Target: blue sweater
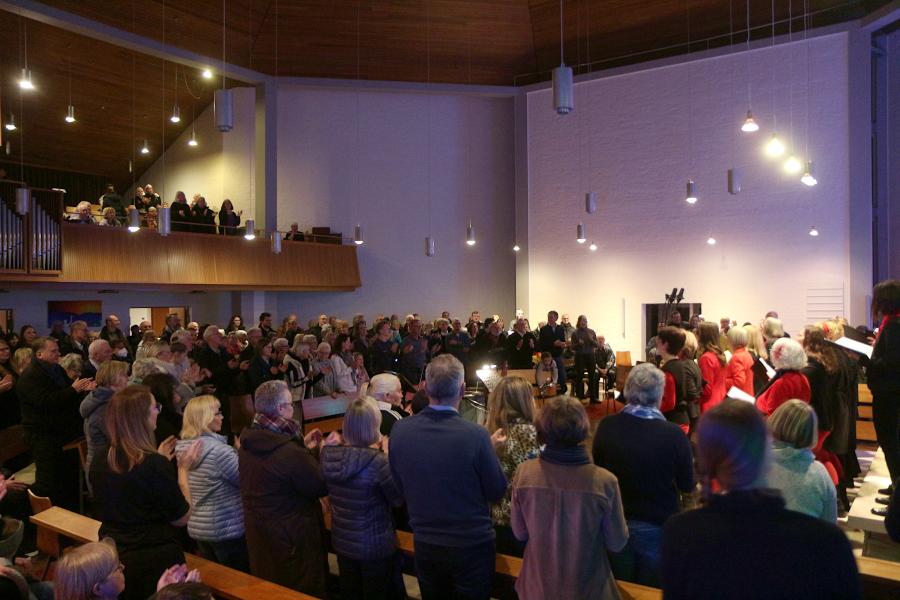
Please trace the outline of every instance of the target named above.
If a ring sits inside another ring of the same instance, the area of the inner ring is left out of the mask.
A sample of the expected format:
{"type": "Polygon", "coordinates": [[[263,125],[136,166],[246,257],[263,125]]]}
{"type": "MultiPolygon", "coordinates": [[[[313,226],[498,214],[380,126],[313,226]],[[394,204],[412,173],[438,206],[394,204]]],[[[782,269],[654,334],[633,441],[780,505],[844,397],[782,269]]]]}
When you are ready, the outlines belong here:
{"type": "Polygon", "coordinates": [[[427,407],[417,415],[397,422],[392,429],[389,460],[395,481],[401,489],[407,502],[410,524],[417,542],[450,547],[468,547],[492,541],[494,536],[489,503],[499,501],[505,494],[507,481],[485,428],[465,420],[455,411],[442,411],[427,407]]]}

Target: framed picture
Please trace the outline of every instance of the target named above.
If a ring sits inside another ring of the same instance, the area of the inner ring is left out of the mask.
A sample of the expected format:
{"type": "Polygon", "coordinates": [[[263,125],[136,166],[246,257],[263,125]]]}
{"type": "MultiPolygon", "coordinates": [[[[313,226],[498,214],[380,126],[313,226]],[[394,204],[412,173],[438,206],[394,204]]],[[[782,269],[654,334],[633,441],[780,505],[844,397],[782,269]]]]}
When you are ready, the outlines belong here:
{"type": "Polygon", "coordinates": [[[86,300],[84,301],[48,301],[48,311],[47,326],[50,327],[54,321],[61,321],[67,325],[72,322],[78,320],[85,321],[90,328],[102,327],[102,301],[86,300]]]}

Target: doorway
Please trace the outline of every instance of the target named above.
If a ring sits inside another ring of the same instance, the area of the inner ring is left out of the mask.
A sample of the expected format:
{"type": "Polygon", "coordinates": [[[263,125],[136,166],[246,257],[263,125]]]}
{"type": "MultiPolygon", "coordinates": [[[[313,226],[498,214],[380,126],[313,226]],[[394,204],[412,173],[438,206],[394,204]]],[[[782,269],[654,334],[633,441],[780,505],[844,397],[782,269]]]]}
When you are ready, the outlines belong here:
{"type": "Polygon", "coordinates": [[[130,326],[139,325],[142,321],[146,321],[150,322],[152,329],[157,335],[161,335],[165,326],[166,317],[170,314],[175,314],[179,316],[182,326],[186,326],[190,317],[190,307],[133,307],[129,309],[129,316],[130,326]]]}
{"type": "Polygon", "coordinates": [[[682,303],[675,306],[671,306],[664,303],[658,303],[656,304],[644,304],[645,330],[644,341],[645,347],[649,340],[656,335],[657,327],[660,322],[664,319],[666,311],[671,309],[671,313],[677,312],[681,315],[682,321],[686,324],[689,322],[691,315],[698,315],[702,314],[702,303],[682,303]]]}

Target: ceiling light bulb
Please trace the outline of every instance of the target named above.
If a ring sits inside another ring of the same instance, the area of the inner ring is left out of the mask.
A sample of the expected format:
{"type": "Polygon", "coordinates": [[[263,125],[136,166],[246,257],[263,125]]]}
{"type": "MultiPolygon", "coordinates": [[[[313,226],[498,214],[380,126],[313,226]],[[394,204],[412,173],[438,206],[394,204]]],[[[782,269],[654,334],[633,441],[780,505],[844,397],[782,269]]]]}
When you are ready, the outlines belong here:
{"type": "Polygon", "coordinates": [[[807,186],[811,187],[817,185],[817,180],[813,174],[813,161],[808,161],[805,173],[801,178],[801,182],[807,186]]]}
{"type": "Polygon", "coordinates": [[[211,79],[213,78],[213,74],[211,70],[209,69],[204,69],[202,72],[202,77],[205,79],[211,79]]]}
{"type": "Polygon", "coordinates": [[[514,244],[513,248],[512,248],[514,252],[519,252],[521,248],[520,247],[518,244],[514,244]]]}
{"type": "Polygon", "coordinates": [[[191,137],[189,141],[188,140],[188,145],[192,147],[196,147],[198,144],[195,133],[196,132],[192,130],[191,137]]]}
{"type": "Polygon", "coordinates": [[[595,251],[599,248],[598,247],[595,243],[591,243],[588,250],[595,251]]]}
{"type": "Polygon", "coordinates": [[[755,122],[750,110],[748,109],[746,118],[741,127],[741,131],[750,133],[755,132],[759,130],[759,125],[755,122]]]}
{"type": "Polygon", "coordinates": [[[765,153],[770,157],[776,158],[783,154],[785,150],[784,146],[778,138],[776,133],[773,133],[771,138],[765,147],[765,153]]]}
{"type": "Polygon", "coordinates": [[[585,228],[582,222],[577,225],[576,238],[576,243],[582,244],[586,242],[585,228]]]}
{"type": "Polygon", "coordinates": [[[696,192],[696,186],[693,180],[689,180],[686,186],[686,195],[685,199],[687,203],[692,205],[696,203],[698,200],[696,192]]]}
{"type": "Polygon", "coordinates": [[[140,151],[142,155],[143,154],[149,154],[150,150],[148,145],[148,141],[145,139],[142,147],[140,151]]]}
{"type": "Polygon", "coordinates": [[[68,107],[67,112],[67,116],[66,114],[65,121],[68,123],[74,123],[76,120],[74,113],[74,106],[70,104],[68,107]]]}
{"type": "Polygon", "coordinates": [[[22,68],[22,75],[19,81],[19,85],[20,89],[25,90],[31,90],[36,89],[32,81],[30,69],[22,68]]]}
{"type": "Polygon", "coordinates": [[[792,175],[800,173],[802,169],[802,166],[800,162],[794,155],[790,155],[783,165],[785,172],[792,175]]]}
{"type": "Polygon", "coordinates": [[[716,244],[716,239],[713,237],[709,237],[706,242],[708,245],[712,245],[711,246],[716,244]]]}
{"type": "Polygon", "coordinates": [[[178,124],[181,120],[180,113],[180,109],[178,104],[174,104],[173,112],[170,118],[170,122],[178,124]]]}
{"type": "Polygon", "coordinates": [[[812,226],[808,232],[810,236],[815,237],[819,236],[819,232],[815,226],[812,226]]]}
{"type": "Polygon", "coordinates": [[[360,224],[355,225],[354,238],[354,243],[357,245],[362,245],[364,242],[361,226],[360,224]]]}

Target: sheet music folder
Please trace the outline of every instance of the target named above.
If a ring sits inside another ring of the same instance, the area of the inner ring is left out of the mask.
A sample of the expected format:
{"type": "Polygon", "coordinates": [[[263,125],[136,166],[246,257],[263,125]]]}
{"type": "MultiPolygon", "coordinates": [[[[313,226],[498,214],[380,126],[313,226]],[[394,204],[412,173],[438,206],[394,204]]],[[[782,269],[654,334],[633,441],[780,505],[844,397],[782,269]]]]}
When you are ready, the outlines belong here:
{"type": "Polygon", "coordinates": [[[831,343],[842,348],[844,348],[858,354],[864,355],[869,358],[871,358],[873,350],[873,346],[845,337],[843,337],[831,343]]]}
{"type": "Polygon", "coordinates": [[[732,386],[727,392],[726,396],[733,399],[748,402],[755,405],[756,399],[754,396],[748,394],[735,386],[732,386]]]}

